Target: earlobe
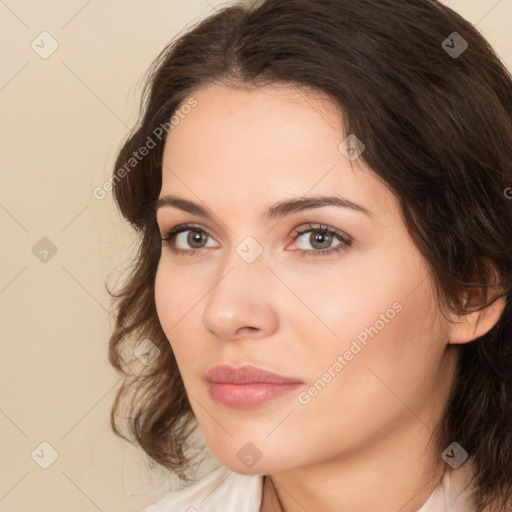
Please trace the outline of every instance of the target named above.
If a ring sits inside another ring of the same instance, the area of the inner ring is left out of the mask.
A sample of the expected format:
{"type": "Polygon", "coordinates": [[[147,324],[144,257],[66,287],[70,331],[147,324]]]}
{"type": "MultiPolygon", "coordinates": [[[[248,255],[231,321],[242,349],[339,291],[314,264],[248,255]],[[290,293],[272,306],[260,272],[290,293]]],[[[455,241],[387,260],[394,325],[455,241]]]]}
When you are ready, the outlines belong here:
{"type": "Polygon", "coordinates": [[[449,338],[449,343],[458,344],[467,343],[476,339],[490,331],[498,322],[506,305],[506,298],[502,297],[484,309],[463,315],[456,316],[454,322],[450,327],[449,338]]]}

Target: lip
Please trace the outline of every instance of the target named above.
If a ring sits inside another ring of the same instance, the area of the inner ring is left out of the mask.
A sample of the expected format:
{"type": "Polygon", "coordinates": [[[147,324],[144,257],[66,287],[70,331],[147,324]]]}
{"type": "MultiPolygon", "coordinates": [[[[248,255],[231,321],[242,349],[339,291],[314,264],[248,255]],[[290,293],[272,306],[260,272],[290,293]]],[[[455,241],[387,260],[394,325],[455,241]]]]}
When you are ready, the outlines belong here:
{"type": "Polygon", "coordinates": [[[266,402],[277,398],[291,392],[303,383],[302,381],[248,365],[236,368],[225,365],[219,365],[210,369],[206,376],[211,397],[217,402],[228,407],[239,408],[246,408],[255,407],[266,402]]]}
{"type": "Polygon", "coordinates": [[[211,368],[207,374],[206,379],[213,382],[220,383],[242,384],[261,383],[284,384],[301,383],[303,382],[295,378],[287,377],[282,375],[249,365],[247,365],[237,368],[226,365],[219,365],[211,368]]]}

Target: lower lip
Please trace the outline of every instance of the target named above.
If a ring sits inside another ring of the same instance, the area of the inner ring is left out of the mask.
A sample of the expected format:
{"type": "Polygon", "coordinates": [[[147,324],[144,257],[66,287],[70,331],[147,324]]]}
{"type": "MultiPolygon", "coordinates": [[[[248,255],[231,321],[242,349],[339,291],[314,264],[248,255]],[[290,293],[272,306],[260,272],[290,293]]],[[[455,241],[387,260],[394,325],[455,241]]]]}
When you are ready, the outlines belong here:
{"type": "Polygon", "coordinates": [[[240,408],[251,408],[289,393],[301,385],[300,383],[279,384],[273,383],[262,383],[240,384],[225,383],[209,382],[209,390],[212,397],[216,402],[229,407],[240,408]]]}

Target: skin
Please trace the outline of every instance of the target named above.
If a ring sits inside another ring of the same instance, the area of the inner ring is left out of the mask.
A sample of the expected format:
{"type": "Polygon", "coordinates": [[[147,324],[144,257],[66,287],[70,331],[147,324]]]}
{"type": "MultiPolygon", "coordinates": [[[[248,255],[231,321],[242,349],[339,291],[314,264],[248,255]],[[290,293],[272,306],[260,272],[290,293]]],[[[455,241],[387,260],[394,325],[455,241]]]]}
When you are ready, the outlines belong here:
{"type": "Polygon", "coordinates": [[[173,254],[172,243],[163,243],[156,279],[155,299],[160,322],[171,344],[194,412],[213,456],[230,469],[241,474],[267,474],[263,510],[271,510],[272,481],[282,508],[288,512],[318,510],[329,512],[411,512],[420,508],[448,468],[430,439],[451,389],[457,357],[456,344],[467,342],[489,330],[499,318],[502,307],[448,321],[441,315],[427,263],[406,232],[395,196],[360,158],[351,163],[337,148],[344,139],[341,114],[326,97],[283,85],[258,88],[234,88],[219,84],[201,88],[193,94],[199,104],[169,132],[163,157],[161,197],[172,194],[207,207],[215,216],[210,220],[168,205],[158,209],[157,220],[162,236],[181,223],[195,223],[209,234],[192,246],[185,231],[173,241],[178,248],[200,251],[190,255],[173,254]],[[204,376],[212,366],[223,363],[238,366],[249,364],[304,381],[300,389],[252,409],[237,409],[220,405],[211,398],[204,376]],[[298,393],[307,391],[350,346],[357,335],[373,324],[397,302],[402,309],[362,348],[308,404],[298,402],[298,393]],[[329,206],[296,212],[268,221],[262,213],[281,200],[316,195],[341,196],[368,209],[373,216],[345,207],[329,206]],[[340,230],[351,237],[353,243],[338,252],[314,257],[313,252],[341,245],[336,236],[324,246],[308,233],[294,240],[294,228],[307,228],[310,223],[340,230]],[[249,235],[259,243],[263,253],[249,264],[236,251],[237,246],[249,235]],[[263,456],[249,469],[236,453],[250,441],[263,456]]]}

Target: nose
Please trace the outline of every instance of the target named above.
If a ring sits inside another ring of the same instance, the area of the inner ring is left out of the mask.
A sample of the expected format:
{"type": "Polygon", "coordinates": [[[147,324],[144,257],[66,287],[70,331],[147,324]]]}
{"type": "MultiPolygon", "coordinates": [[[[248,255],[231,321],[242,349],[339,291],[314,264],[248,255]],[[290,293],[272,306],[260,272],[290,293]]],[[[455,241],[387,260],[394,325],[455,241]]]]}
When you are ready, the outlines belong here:
{"type": "Polygon", "coordinates": [[[230,258],[232,265],[228,266],[205,299],[205,304],[202,316],[203,324],[207,330],[222,340],[234,340],[250,338],[257,338],[269,336],[278,329],[278,313],[275,307],[276,294],[272,280],[274,276],[266,267],[263,262],[258,260],[250,264],[243,262],[233,262],[230,258]]]}

